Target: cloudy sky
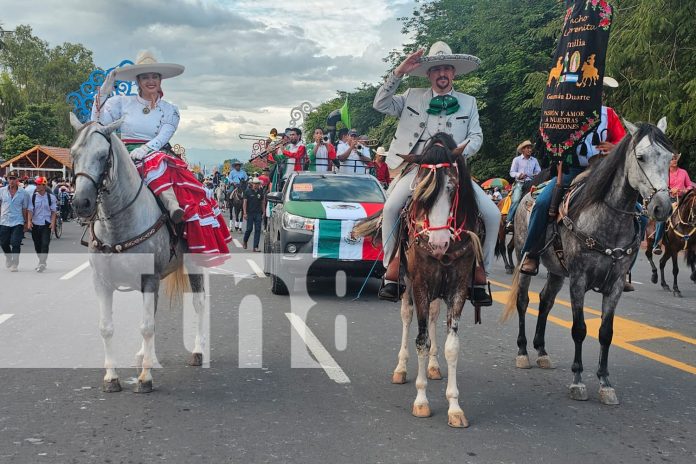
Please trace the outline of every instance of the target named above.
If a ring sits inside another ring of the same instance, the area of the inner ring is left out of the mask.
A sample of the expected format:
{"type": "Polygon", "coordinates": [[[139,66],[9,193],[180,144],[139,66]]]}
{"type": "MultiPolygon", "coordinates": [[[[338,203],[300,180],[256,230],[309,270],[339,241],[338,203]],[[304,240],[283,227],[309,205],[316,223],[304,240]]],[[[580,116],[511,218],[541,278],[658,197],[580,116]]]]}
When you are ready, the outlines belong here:
{"type": "Polygon", "coordinates": [[[164,82],[165,97],[181,108],[182,119],[174,141],[187,147],[187,156],[208,162],[220,159],[225,150],[236,153],[250,152],[250,143],[238,139],[240,133],[267,134],[270,127],[286,128],[290,117],[290,109],[304,101],[317,104],[335,96],[338,90],[353,90],[363,82],[377,83],[388,67],[382,60],[390,50],[400,47],[408,39],[401,34],[397,18],[410,15],[414,7],[414,0],[353,0],[349,2],[327,2],[315,0],[122,0],[117,2],[101,0],[0,0],[0,21],[7,31],[19,24],[30,24],[35,34],[54,46],[66,41],[81,43],[93,51],[95,64],[104,68],[112,67],[123,59],[134,59],[140,50],[151,49],[160,61],[183,64],[187,69],[182,76],[164,82]]]}

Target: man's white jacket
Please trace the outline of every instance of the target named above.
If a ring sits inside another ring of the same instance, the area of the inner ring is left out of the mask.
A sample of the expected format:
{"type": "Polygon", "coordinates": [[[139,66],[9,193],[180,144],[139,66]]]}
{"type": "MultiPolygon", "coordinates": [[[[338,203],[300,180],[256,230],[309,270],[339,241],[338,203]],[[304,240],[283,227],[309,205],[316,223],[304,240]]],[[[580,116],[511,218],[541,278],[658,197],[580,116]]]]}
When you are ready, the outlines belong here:
{"type": "Polygon", "coordinates": [[[436,126],[431,120],[431,127],[437,127],[438,131],[450,134],[458,145],[468,141],[463,154],[468,157],[476,153],[480,149],[483,139],[475,97],[455,91],[451,94],[458,99],[460,107],[454,114],[429,115],[427,111],[433,94],[431,88],[410,88],[404,93],[400,95],[394,95],[402,79],[392,73],[378,91],[373,102],[374,109],[382,113],[399,117],[399,123],[394,137],[387,153],[386,162],[390,169],[396,169],[403,161],[397,154],[405,155],[410,154],[419,141],[428,138],[429,134],[424,134],[428,125],[428,118],[439,118],[436,126]]]}

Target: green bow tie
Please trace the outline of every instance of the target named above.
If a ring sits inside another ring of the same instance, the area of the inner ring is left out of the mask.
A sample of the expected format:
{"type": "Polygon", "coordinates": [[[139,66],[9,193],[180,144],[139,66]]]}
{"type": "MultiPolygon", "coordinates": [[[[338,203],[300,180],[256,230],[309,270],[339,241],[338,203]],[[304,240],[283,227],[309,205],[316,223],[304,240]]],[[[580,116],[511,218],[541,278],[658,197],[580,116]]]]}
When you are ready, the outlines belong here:
{"type": "Polygon", "coordinates": [[[431,99],[427,113],[433,115],[439,115],[442,111],[446,111],[446,115],[450,115],[458,111],[460,107],[457,98],[450,95],[445,95],[441,96],[438,96],[431,99]]]}

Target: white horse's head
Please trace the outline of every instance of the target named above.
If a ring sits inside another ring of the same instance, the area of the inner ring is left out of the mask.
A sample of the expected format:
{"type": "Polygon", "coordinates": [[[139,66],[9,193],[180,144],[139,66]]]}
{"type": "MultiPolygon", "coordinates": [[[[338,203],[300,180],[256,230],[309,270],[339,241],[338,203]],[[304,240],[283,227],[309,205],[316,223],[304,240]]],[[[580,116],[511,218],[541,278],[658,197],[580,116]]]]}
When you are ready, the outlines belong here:
{"type": "Polygon", "coordinates": [[[647,204],[647,214],[659,221],[667,220],[671,211],[671,203],[669,195],[669,166],[673,153],[671,144],[665,135],[667,120],[663,117],[656,126],[649,124],[642,124],[637,126],[624,119],[624,122],[633,139],[632,147],[626,155],[626,166],[628,182],[643,198],[647,204]]]}
{"type": "Polygon", "coordinates": [[[82,124],[73,113],[69,113],[71,124],[77,131],[77,135],[70,149],[75,175],[75,194],[73,200],[73,204],[76,214],[83,218],[88,218],[94,215],[97,205],[97,198],[102,188],[115,177],[117,160],[112,151],[111,134],[121,126],[122,118],[106,126],[96,123],[91,123],[82,124]]]}

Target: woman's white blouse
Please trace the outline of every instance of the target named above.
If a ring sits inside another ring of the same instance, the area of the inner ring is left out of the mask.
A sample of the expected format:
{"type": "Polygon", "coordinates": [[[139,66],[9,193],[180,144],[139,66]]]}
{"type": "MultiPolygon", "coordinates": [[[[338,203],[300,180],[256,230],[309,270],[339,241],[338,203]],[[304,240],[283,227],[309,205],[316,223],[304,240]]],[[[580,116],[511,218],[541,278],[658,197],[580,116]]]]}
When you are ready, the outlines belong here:
{"type": "Polygon", "coordinates": [[[180,118],[178,107],[164,100],[159,99],[155,108],[150,110],[146,115],[142,110],[150,104],[139,96],[131,96],[118,95],[109,97],[97,115],[96,100],[92,110],[92,120],[97,121],[104,125],[109,124],[123,117],[124,119],[120,129],[122,139],[130,139],[147,140],[146,145],[153,150],[159,150],[171,139],[178,126],[180,118]]]}

